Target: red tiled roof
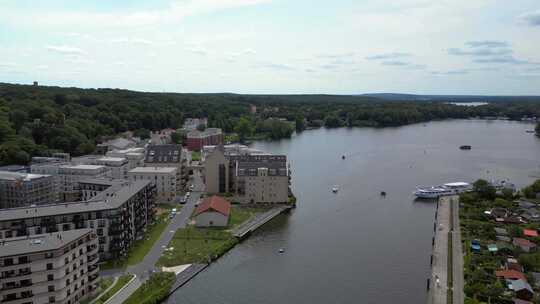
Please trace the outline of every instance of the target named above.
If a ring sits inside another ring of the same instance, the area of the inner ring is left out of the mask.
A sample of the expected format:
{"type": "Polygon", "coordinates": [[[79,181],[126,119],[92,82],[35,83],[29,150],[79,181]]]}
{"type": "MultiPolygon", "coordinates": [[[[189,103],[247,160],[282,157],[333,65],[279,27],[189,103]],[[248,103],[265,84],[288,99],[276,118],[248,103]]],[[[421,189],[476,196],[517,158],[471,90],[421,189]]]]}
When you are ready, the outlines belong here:
{"type": "Polygon", "coordinates": [[[517,280],[518,279],[524,280],[525,282],[527,281],[525,275],[522,273],[518,271],[514,270],[501,270],[495,272],[496,277],[502,277],[505,279],[517,280]]]}
{"type": "Polygon", "coordinates": [[[530,229],[523,229],[523,235],[530,237],[536,237],[538,236],[538,232],[536,230],[530,229]]]}
{"type": "Polygon", "coordinates": [[[195,216],[208,211],[213,211],[218,212],[226,216],[229,216],[230,212],[231,206],[230,202],[221,197],[215,195],[204,199],[200,205],[196,208],[195,212],[195,216]]]}
{"type": "Polygon", "coordinates": [[[519,246],[533,247],[537,245],[536,244],[526,239],[520,238],[514,238],[513,240],[513,244],[519,246]]]}

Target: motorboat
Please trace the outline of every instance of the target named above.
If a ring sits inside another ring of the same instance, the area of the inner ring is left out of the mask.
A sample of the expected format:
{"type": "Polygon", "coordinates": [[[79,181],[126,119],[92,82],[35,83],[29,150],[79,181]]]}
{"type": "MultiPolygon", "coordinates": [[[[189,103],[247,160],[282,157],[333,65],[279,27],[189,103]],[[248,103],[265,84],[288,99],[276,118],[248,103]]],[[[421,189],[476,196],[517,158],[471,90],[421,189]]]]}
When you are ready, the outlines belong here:
{"type": "Polygon", "coordinates": [[[339,191],[339,187],[336,185],[335,184],[332,188],[332,192],[335,193],[337,193],[339,191]]]}
{"type": "Polygon", "coordinates": [[[459,147],[461,150],[470,150],[473,148],[469,145],[463,145],[459,147]]]}
{"type": "Polygon", "coordinates": [[[416,189],[413,193],[416,197],[421,198],[438,198],[442,196],[454,195],[462,193],[471,191],[472,189],[471,184],[464,182],[455,182],[451,183],[447,183],[443,185],[437,186],[420,186],[416,187],[416,189]]]}

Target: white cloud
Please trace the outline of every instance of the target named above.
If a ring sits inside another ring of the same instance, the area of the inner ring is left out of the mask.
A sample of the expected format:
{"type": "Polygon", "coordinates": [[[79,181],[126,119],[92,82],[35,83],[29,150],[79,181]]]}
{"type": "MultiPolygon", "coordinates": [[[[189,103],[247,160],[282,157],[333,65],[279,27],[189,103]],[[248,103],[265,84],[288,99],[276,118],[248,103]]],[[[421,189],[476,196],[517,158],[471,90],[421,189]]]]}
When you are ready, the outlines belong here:
{"type": "Polygon", "coordinates": [[[86,54],[84,53],[86,52],[79,48],[70,46],[63,45],[53,46],[55,45],[50,45],[45,47],[47,50],[55,52],[66,55],[71,55],[76,54],[74,55],[79,55],[86,54]]]}
{"type": "Polygon", "coordinates": [[[209,52],[210,51],[205,48],[201,46],[192,46],[194,47],[189,47],[185,49],[186,51],[191,52],[195,54],[204,56],[208,55],[209,52]]]}
{"type": "Polygon", "coordinates": [[[11,68],[17,66],[17,64],[12,62],[0,62],[0,67],[7,68],[11,68]]]}
{"type": "Polygon", "coordinates": [[[524,23],[531,26],[540,26],[540,10],[535,10],[537,11],[528,12],[523,14],[519,16],[519,20],[524,23]]]}

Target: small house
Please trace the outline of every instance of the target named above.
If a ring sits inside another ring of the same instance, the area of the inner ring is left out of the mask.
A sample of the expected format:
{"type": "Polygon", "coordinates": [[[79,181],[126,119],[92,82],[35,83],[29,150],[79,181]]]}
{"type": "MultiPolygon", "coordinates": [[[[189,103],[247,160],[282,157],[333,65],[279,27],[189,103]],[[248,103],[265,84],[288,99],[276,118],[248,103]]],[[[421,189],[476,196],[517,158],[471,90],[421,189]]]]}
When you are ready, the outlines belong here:
{"type": "Polygon", "coordinates": [[[517,259],[513,258],[507,258],[506,265],[506,269],[511,270],[520,271],[518,272],[523,272],[523,270],[522,266],[518,263],[517,259]]]}
{"type": "Polygon", "coordinates": [[[532,229],[523,229],[523,235],[529,237],[538,237],[538,232],[536,230],[532,229]]]}
{"type": "Polygon", "coordinates": [[[499,278],[507,280],[526,280],[526,278],[524,274],[522,272],[514,270],[499,270],[495,272],[496,277],[499,278]]]}
{"type": "Polygon", "coordinates": [[[500,208],[496,207],[498,208],[492,208],[490,211],[491,216],[495,218],[504,218],[508,216],[509,214],[509,212],[504,208],[500,208]]]}
{"type": "Polygon", "coordinates": [[[205,198],[202,202],[196,209],[194,214],[195,220],[195,225],[198,227],[225,227],[228,225],[231,208],[230,202],[221,197],[215,195],[210,197],[205,198]]]}
{"type": "Polygon", "coordinates": [[[495,244],[489,244],[488,243],[487,248],[490,253],[497,253],[498,249],[497,245],[495,244]]]}
{"type": "Polygon", "coordinates": [[[494,228],[496,235],[506,236],[508,235],[508,231],[507,230],[503,228],[498,228],[496,227],[494,228]]]}
{"type": "Polygon", "coordinates": [[[499,254],[503,254],[507,256],[515,254],[514,253],[514,248],[509,242],[505,242],[500,241],[496,242],[499,254]]]}
{"type": "Polygon", "coordinates": [[[503,242],[507,242],[509,243],[513,240],[510,237],[506,236],[497,235],[496,238],[497,240],[503,242]]]}
{"type": "Polygon", "coordinates": [[[481,251],[481,247],[480,243],[476,240],[472,240],[474,241],[471,241],[471,248],[472,252],[477,253],[479,253],[481,251]]]}
{"type": "Polygon", "coordinates": [[[507,280],[507,284],[508,288],[514,291],[518,299],[526,300],[530,300],[534,297],[534,292],[532,288],[526,281],[527,280],[519,279],[517,280],[507,280]]]}
{"type": "Polygon", "coordinates": [[[533,208],[539,206],[536,203],[529,201],[521,199],[516,201],[515,202],[519,204],[519,208],[528,209],[533,208]]]}
{"type": "Polygon", "coordinates": [[[514,238],[513,240],[513,244],[518,247],[525,252],[530,252],[535,250],[536,248],[536,244],[526,239],[520,238],[514,238]]]}

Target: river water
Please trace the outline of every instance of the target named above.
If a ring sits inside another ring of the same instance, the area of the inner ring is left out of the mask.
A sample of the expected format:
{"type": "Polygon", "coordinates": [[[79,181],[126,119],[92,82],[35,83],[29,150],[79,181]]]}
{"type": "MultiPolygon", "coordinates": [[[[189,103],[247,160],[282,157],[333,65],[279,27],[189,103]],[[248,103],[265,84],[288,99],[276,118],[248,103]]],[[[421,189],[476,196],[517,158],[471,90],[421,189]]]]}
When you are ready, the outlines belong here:
{"type": "Polygon", "coordinates": [[[253,147],[274,153],[287,154],[292,167],[293,190],[298,198],[297,207],[292,213],[278,217],[228,253],[170,297],[169,303],[365,303],[425,303],[435,208],[433,203],[415,201],[411,193],[416,185],[430,185],[456,181],[472,181],[478,178],[507,178],[521,187],[540,177],[540,139],[524,131],[532,128],[531,124],[503,121],[452,120],[392,128],[321,129],[305,131],[289,140],[255,143],[253,147]],[[472,145],[472,151],[461,151],[458,147],[465,144],[472,145]],[[337,194],[330,192],[334,183],[341,188],[337,194]],[[387,192],[385,199],[379,195],[382,190],[387,192]],[[279,248],[285,248],[283,255],[278,252],[279,248]]]}

